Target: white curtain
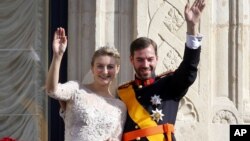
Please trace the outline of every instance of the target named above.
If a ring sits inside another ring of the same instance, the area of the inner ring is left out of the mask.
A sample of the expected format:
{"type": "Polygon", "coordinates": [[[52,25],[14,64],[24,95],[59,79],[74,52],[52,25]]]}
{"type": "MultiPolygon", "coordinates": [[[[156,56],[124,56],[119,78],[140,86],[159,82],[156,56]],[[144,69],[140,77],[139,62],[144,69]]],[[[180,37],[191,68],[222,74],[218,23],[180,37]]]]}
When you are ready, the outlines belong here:
{"type": "Polygon", "coordinates": [[[4,137],[11,137],[21,141],[30,141],[47,140],[45,128],[47,124],[45,122],[46,104],[43,87],[44,83],[44,77],[47,66],[47,52],[46,54],[47,46],[47,35],[46,9],[46,0],[1,0],[0,3],[0,139],[4,137]]]}

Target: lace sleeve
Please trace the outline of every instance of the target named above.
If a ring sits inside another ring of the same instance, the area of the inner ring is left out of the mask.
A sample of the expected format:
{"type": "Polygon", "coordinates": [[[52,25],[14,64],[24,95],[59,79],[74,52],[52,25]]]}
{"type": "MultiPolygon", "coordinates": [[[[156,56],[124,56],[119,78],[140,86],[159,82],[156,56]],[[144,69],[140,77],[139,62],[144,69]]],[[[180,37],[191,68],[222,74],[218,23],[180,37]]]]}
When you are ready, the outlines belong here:
{"type": "Polygon", "coordinates": [[[59,83],[58,84],[58,85],[55,92],[51,93],[48,93],[49,96],[55,99],[63,101],[67,101],[71,99],[72,99],[73,94],[78,90],[79,90],[79,83],[74,81],[69,81],[63,84],[59,83]]]}

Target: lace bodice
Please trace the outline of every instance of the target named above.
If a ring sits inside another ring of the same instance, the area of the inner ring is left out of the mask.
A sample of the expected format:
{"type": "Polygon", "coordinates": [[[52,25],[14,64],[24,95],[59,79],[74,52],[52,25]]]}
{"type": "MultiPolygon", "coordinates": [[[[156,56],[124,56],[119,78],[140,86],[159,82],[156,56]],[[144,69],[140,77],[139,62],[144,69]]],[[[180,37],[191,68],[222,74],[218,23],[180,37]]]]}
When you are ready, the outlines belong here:
{"type": "Polygon", "coordinates": [[[105,141],[111,139],[115,141],[121,140],[123,128],[124,123],[126,119],[126,109],[125,104],[118,99],[112,98],[103,97],[96,94],[86,88],[81,86],[78,82],[70,81],[64,84],[59,84],[55,93],[47,93],[52,97],[59,100],[67,101],[67,103],[64,120],[65,124],[65,141],[105,141]]]}

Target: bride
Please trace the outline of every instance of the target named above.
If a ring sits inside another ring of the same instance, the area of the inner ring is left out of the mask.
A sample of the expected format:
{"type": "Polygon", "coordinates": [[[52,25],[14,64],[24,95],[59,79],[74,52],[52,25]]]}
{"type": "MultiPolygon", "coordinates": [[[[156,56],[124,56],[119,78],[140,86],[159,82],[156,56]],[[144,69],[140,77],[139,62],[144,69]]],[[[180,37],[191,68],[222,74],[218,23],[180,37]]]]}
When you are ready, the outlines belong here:
{"type": "Polygon", "coordinates": [[[63,28],[59,28],[54,32],[53,49],[53,58],[49,70],[47,77],[46,84],[46,91],[49,96],[55,99],[62,101],[66,104],[64,121],[65,123],[65,141],[117,141],[121,140],[122,136],[123,129],[124,123],[126,119],[126,108],[123,102],[113,96],[115,95],[110,92],[110,87],[111,83],[115,78],[119,71],[120,65],[120,58],[119,54],[115,48],[102,47],[95,52],[92,58],[91,65],[91,69],[93,74],[94,80],[92,83],[84,85],[76,81],[69,81],[63,84],[59,83],[59,71],[62,58],[67,45],[67,38],[65,34],[65,30],[63,28]]]}

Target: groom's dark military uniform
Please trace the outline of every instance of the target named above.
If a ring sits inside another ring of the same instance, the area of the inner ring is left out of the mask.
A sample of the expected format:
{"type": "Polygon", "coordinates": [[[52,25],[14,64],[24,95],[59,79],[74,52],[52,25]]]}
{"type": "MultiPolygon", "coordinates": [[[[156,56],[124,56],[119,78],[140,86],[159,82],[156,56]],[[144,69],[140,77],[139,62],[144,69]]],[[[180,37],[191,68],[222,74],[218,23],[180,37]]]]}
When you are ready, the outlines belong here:
{"type": "Polygon", "coordinates": [[[181,63],[178,69],[173,72],[163,74],[147,80],[140,80],[136,78],[132,81],[119,87],[118,91],[120,99],[124,101],[128,109],[128,113],[127,120],[125,124],[124,131],[123,140],[140,140],[144,141],[151,140],[156,141],[171,140],[175,141],[174,132],[174,126],[178,109],[178,106],[181,99],[187,92],[190,85],[195,81],[197,74],[197,67],[199,62],[200,56],[200,47],[197,49],[190,49],[186,47],[185,49],[183,61],[181,63]]]}

